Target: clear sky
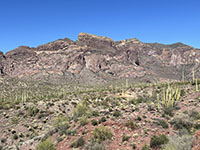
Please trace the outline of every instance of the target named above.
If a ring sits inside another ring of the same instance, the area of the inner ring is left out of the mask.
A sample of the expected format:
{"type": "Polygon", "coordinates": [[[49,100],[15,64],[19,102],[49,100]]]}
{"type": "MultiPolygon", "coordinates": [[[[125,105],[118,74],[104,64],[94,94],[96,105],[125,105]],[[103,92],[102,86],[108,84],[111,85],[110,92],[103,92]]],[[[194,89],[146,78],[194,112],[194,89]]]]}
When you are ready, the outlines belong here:
{"type": "Polygon", "coordinates": [[[11,50],[21,45],[25,45],[33,47],[61,38],[67,37],[73,40],[76,40],[79,33],[84,32],[110,37],[114,40],[118,40],[130,38],[137,38],[143,42],[158,42],[166,44],[182,42],[200,49],[200,0],[0,0],[0,50],[4,52],[11,50]]]}

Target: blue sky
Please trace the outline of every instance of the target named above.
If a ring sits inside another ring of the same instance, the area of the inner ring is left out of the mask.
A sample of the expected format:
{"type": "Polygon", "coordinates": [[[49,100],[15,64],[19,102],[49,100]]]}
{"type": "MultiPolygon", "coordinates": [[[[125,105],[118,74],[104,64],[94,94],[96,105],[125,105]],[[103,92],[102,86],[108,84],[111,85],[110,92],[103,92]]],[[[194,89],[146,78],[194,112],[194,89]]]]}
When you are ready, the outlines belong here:
{"type": "Polygon", "coordinates": [[[21,45],[25,45],[33,47],[61,38],[67,37],[73,40],[76,40],[79,33],[84,32],[100,35],[107,36],[114,40],[118,40],[130,38],[137,38],[144,42],[158,42],[168,44],[178,42],[182,42],[200,49],[200,0],[0,0],[0,50],[4,52],[11,50],[21,45]]]}

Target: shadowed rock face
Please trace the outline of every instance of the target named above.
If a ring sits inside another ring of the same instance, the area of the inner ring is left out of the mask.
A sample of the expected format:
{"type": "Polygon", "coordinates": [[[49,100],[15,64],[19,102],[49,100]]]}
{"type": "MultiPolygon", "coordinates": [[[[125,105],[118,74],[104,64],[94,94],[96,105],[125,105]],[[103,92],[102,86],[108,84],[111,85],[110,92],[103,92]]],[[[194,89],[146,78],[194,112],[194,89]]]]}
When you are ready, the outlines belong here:
{"type": "Polygon", "coordinates": [[[102,83],[115,80],[121,80],[127,78],[138,81],[148,81],[152,82],[155,81],[172,79],[173,80],[177,80],[181,79],[183,71],[186,79],[191,78],[191,71],[193,67],[196,71],[195,75],[199,75],[200,50],[194,48],[180,43],[178,43],[167,45],[156,43],[143,43],[136,39],[121,40],[116,42],[109,38],[85,33],[80,33],[76,42],[73,41],[67,38],[58,40],[33,48],[25,46],[21,46],[5,54],[5,55],[0,51],[0,75],[15,78],[20,78],[28,80],[36,80],[60,83],[72,82],[73,83],[86,83],[91,84],[102,83]]]}

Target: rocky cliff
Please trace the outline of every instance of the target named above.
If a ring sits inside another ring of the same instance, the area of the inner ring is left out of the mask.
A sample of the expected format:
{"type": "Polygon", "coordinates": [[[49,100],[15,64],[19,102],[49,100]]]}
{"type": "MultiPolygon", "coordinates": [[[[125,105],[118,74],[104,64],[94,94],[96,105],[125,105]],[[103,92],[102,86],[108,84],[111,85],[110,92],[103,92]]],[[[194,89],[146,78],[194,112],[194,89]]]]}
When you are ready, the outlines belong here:
{"type": "Polygon", "coordinates": [[[110,38],[84,33],[80,33],[76,42],[67,38],[58,40],[33,48],[25,46],[21,46],[5,54],[0,51],[0,73],[1,77],[18,78],[29,80],[45,81],[59,83],[64,83],[68,82],[77,83],[86,83],[91,84],[102,83],[110,81],[123,80],[127,78],[134,81],[144,81],[151,82],[170,79],[173,80],[181,80],[183,72],[185,80],[191,78],[192,70],[194,68],[196,77],[200,77],[200,50],[184,44],[178,43],[167,45],[156,43],[144,43],[136,39],[130,39],[118,41],[114,41],[110,38]]]}

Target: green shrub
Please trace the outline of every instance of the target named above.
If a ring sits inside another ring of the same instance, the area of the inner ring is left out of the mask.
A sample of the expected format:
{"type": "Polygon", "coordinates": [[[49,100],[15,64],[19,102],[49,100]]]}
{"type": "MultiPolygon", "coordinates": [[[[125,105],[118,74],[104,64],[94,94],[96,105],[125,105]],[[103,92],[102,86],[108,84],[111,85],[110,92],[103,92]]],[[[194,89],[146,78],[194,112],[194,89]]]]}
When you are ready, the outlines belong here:
{"type": "Polygon", "coordinates": [[[83,137],[80,137],[78,140],[73,142],[73,143],[69,146],[74,148],[83,147],[85,144],[85,139],[84,141],[83,137]]]}
{"type": "Polygon", "coordinates": [[[180,94],[180,96],[185,96],[185,92],[184,89],[181,89],[180,94]]]}
{"type": "Polygon", "coordinates": [[[129,104],[135,104],[136,100],[134,98],[130,98],[132,99],[129,99],[129,104]]]}
{"type": "Polygon", "coordinates": [[[127,122],[126,120],[125,126],[132,129],[133,130],[137,128],[136,122],[135,124],[134,121],[130,120],[128,120],[127,122]]]}
{"type": "Polygon", "coordinates": [[[141,121],[142,119],[139,115],[136,120],[141,121]]]}
{"type": "Polygon", "coordinates": [[[87,117],[86,116],[82,116],[79,121],[81,126],[84,126],[88,124],[88,122],[89,122],[87,117]]]}
{"type": "Polygon", "coordinates": [[[154,148],[158,148],[162,146],[160,145],[166,144],[169,140],[166,135],[162,135],[158,136],[154,135],[151,137],[150,143],[150,147],[154,148]]]}
{"type": "Polygon", "coordinates": [[[19,138],[17,134],[14,134],[13,137],[14,140],[17,140],[19,138]]]}
{"type": "Polygon", "coordinates": [[[69,135],[74,136],[77,132],[78,131],[69,129],[66,131],[66,135],[69,135]]]}
{"type": "Polygon", "coordinates": [[[37,145],[36,150],[56,150],[55,145],[54,147],[53,141],[49,138],[48,138],[44,141],[43,141],[37,145]]]}
{"type": "Polygon", "coordinates": [[[122,137],[122,142],[128,141],[130,138],[130,136],[124,135],[122,137]]]}
{"type": "Polygon", "coordinates": [[[144,97],[140,96],[136,99],[136,104],[143,103],[147,103],[149,98],[148,97],[144,97]]]}
{"type": "Polygon", "coordinates": [[[199,120],[200,118],[200,112],[193,110],[189,112],[189,117],[193,118],[195,120],[199,120]]]}
{"type": "Polygon", "coordinates": [[[112,135],[112,134],[111,130],[107,127],[103,126],[98,126],[100,127],[96,127],[92,133],[91,136],[92,141],[100,143],[103,141],[108,140],[106,139],[111,139],[112,135]]]}
{"type": "Polygon", "coordinates": [[[145,143],[142,148],[142,150],[151,150],[151,148],[145,143]]]}
{"type": "Polygon", "coordinates": [[[121,112],[116,110],[113,114],[113,116],[117,117],[121,116],[121,112]]]}
{"type": "Polygon", "coordinates": [[[174,114],[174,112],[175,108],[173,107],[167,106],[169,107],[163,106],[163,111],[165,115],[168,115],[172,117],[174,114]]]}
{"type": "Polygon", "coordinates": [[[59,142],[63,141],[63,138],[61,137],[57,137],[56,141],[57,139],[57,142],[59,142]]]}
{"type": "Polygon", "coordinates": [[[133,150],[135,150],[137,147],[135,142],[133,142],[129,145],[131,146],[133,150]]]}
{"type": "Polygon", "coordinates": [[[61,134],[65,133],[66,131],[69,127],[69,121],[67,117],[61,114],[61,115],[58,116],[53,123],[53,125],[60,133],[61,131],[61,134]]]}
{"type": "Polygon", "coordinates": [[[35,116],[39,111],[39,110],[36,106],[32,106],[28,108],[28,112],[30,116],[35,116]]]}
{"type": "Polygon", "coordinates": [[[157,119],[155,123],[156,124],[162,126],[164,128],[169,128],[169,126],[167,122],[165,120],[161,119],[157,119]]]}
{"type": "Polygon", "coordinates": [[[90,109],[86,102],[83,102],[79,104],[75,107],[73,114],[73,118],[76,119],[83,116],[89,116],[90,114],[90,109]]]}
{"type": "Polygon", "coordinates": [[[99,116],[99,112],[97,111],[92,111],[92,116],[96,117],[99,116]]]}
{"type": "Polygon", "coordinates": [[[189,132],[190,130],[193,125],[193,121],[191,117],[188,116],[190,115],[181,113],[176,115],[175,115],[171,122],[170,122],[176,130],[185,129],[187,129],[189,132]]]}
{"type": "Polygon", "coordinates": [[[129,99],[129,104],[136,104],[134,105],[141,103],[147,103],[149,98],[148,97],[144,97],[140,96],[136,99],[134,98],[129,99]]]}
{"type": "Polygon", "coordinates": [[[94,126],[98,125],[98,121],[94,119],[92,120],[91,121],[92,125],[94,126]]]}
{"type": "Polygon", "coordinates": [[[17,117],[13,117],[11,120],[12,124],[13,124],[17,125],[19,122],[19,118],[17,117]]]}
{"type": "Polygon", "coordinates": [[[100,121],[99,119],[99,124],[106,121],[106,119],[103,115],[103,117],[101,117],[100,121]]]}

